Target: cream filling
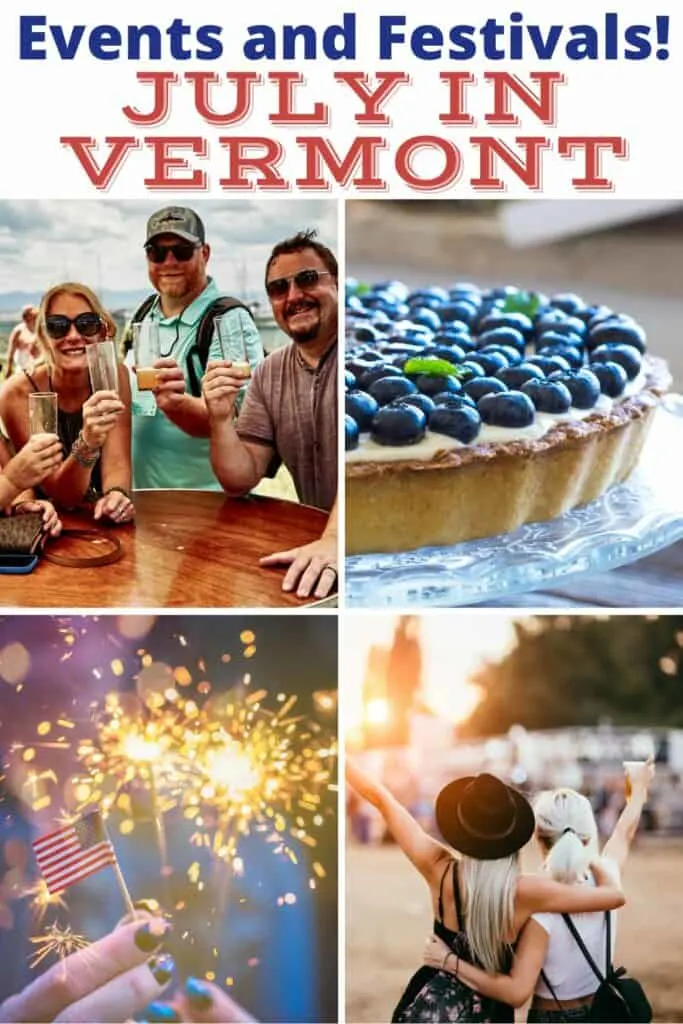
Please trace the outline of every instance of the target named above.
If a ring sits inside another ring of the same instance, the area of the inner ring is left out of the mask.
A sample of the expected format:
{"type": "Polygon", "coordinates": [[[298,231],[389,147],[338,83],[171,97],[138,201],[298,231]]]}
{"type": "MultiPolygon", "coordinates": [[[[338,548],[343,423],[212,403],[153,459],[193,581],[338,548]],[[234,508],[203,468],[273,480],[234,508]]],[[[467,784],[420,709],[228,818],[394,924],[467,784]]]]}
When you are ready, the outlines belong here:
{"type": "MultiPolygon", "coordinates": [[[[641,372],[626,388],[623,394],[617,400],[601,394],[593,408],[585,410],[572,407],[566,414],[537,413],[532,424],[522,428],[509,428],[483,424],[472,445],[508,443],[520,440],[536,440],[542,437],[557,423],[584,419],[595,413],[608,413],[613,407],[639,391],[646,385],[646,375],[641,372]]],[[[379,444],[372,440],[369,433],[360,434],[358,448],[344,453],[347,463],[417,461],[430,461],[444,452],[469,446],[453,438],[427,430],[423,439],[413,444],[400,446],[379,444]]]]}

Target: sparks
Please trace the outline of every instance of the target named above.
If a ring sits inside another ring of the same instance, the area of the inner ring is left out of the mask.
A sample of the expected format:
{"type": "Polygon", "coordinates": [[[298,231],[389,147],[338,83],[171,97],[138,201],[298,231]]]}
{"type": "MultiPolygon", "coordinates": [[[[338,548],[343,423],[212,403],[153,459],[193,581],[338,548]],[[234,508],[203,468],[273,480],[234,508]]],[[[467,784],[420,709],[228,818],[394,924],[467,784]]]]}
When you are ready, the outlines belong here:
{"type": "Polygon", "coordinates": [[[31,937],[30,942],[37,947],[30,965],[33,969],[51,954],[62,960],[73,953],[90,945],[89,941],[83,936],[76,933],[68,926],[62,928],[57,924],[51,924],[42,935],[31,937]]]}

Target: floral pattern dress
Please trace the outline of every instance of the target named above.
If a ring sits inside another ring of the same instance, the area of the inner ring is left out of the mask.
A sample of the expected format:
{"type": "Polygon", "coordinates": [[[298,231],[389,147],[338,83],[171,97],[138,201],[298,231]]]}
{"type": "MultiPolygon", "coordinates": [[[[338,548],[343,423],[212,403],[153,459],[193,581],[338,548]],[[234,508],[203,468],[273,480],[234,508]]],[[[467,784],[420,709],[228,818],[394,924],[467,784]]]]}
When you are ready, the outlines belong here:
{"type": "MultiPolygon", "coordinates": [[[[418,1022],[422,1024],[440,1024],[444,1022],[465,1022],[469,1024],[514,1024],[514,1009],[475,992],[450,973],[424,965],[411,978],[392,1015],[392,1022],[399,1024],[406,1022],[418,1022]]],[[[457,915],[461,928],[456,932],[443,925],[443,886],[447,871],[442,878],[439,897],[439,918],[434,921],[434,933],[448,945],[458,957],[471,963],[476,964],[468,943],[459,893],[457,874],[457,861],[453,861],[453,886],[457,915]]]]}

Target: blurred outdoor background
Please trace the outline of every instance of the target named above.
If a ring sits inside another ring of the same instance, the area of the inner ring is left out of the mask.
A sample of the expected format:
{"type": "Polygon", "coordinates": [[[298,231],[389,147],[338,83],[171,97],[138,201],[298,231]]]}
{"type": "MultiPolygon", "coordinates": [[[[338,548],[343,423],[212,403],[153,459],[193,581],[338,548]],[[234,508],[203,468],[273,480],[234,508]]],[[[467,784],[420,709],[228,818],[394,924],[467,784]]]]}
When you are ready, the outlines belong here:
{"type": "MultiPolygon", "coordinates": [[[[489,770],[533,797],[539,790],[568,785],[590,797],[603,839],[609,835],[625,802],[623,761],[656,757],[656,777],[624,877],[628,904],[620,914],[616,961],[641,981],[653,1005],[656,1021],[683,1021],[683,981],[680,970],[683,927],[680,881],[683,871],[683,708],[680,697],[683,674],[683,616],[458,614],[434,613],[426,617],[385,615],[347,620],[343,636],[346,750],[393,791],[429,831],[434,829],[433,801],[440,788],[453,778],[489,770]]],[[[374,808],[347,793],[346,924],[347,928],[346,981],[347,1019],[352,1024],[388,1020],[402,990],[421,962],[423,944],[432,927],[428,887],[387,835],[374,808]]],[[[539,870],[539,857],[530,844],[522,858],[525,870],[539,870]]]]}
{"type": "Polygon", "coordinates": [[[63,824],[82,808],[107,810],[107,827],[132,899],[156,902],[174,927],[165,945],[174,958],[180,983],[190,974],[205,976],[226,989],[260,1021],[337,1021],[337,620],[332,616],[97,616],[0,616],[0,1002],[59,960],[60,948],[45,942],[53,924],[93,942],[109,932],[127,911],[111,867],[50,898],[38,875],[29,843],[63,824]]]}
{"type": "Polygon", "coordinates": [[[576,292],[589,302],[604,303],[618,312],[627,312],[639,320],[648,332],[650,351],[669,360],[677,390],[683,388],[683,347],[679,342],[683,312],[683,209],[680,204],[657,201],[575,200],[505,200],[448,201],[432,200],[383,201],[351,200],[346,207],[346,246],[347,274],[366,283],[396,278],[412,286],[447,285],[468,279],[484,287],[511,284],[548,293],[576,292]]]}

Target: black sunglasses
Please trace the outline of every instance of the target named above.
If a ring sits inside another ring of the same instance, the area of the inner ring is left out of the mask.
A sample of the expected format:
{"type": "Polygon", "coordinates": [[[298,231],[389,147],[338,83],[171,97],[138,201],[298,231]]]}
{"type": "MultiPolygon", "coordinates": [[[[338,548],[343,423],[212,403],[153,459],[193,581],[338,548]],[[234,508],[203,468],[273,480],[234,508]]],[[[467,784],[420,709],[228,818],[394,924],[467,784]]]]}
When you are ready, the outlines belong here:
{"type": "Polygon", "coordinates": [[[322,276],[332,276],[331,272],[314,269],[305,269],[289,277],[285,277],[274,279],[266,284],[266,292],[270,298],[279,298],[285,296],[288,292],[292,281],[301,290],[311,289],[316,286],[322,276]]]}
{"type": "Polygon", "coordinates": [[[176,261],[181,262],[187,262],[192,259],[193,255],[200,246],[187,242],[183,242],[170,245],[160,245],[153,243],[149,243],[145,245],[145,251],[149,261],[156,264],[163,264],[166,260],[169,253],[172,253],[176,261]]]}
{"type": "Polygon", "coordinates": [[[46,331],[49,337],[55,340],[61,340],[67,336],[72,324],[80,336],[89,338],[93,337],[101,332],[103,325],[101,318],[94,312],[83,312],[72,319],[64,315],[47,315],[45,321],[46,331]]]}

